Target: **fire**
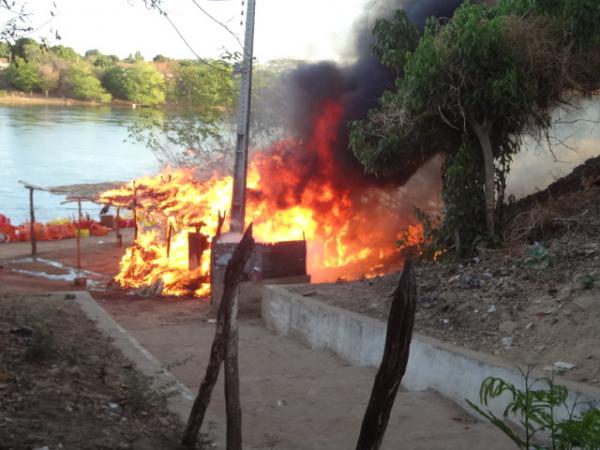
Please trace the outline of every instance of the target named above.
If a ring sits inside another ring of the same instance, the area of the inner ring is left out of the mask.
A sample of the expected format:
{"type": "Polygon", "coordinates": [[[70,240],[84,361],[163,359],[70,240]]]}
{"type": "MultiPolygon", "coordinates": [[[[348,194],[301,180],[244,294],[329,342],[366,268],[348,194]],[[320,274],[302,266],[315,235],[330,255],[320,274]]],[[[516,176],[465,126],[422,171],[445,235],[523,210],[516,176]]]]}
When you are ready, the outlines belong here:
{"type": "MultiPolygon", "coordinates": [[[[306,239],[308,251],[308,272],[315,282],[377,276],[397,268],[400,262],[396,240],[408,232],[412,244],[422,238],[422,230],[417,224],[406,228],[409,222],[392,207],[398,191],[369,188],[354,189],[350,178],[341,173],[332,151],[339,138],[339,127],[343,120],[343,110],[339,104],[330,101],[315,120],[311,140],[286,139],[254,155],[248,169],[247,222],[254,222],[254,237],[263,242],[274,242],[306,239]]],[[[231,177],[214,175],[211,179],[203,181],[196,180],[192,170],[167,168],[158,176],[141,178],[117,190],[104,192],[102,202],[131,207],[134,201],[140,226],[138,237],[122,258],[116,281],[125,288],[158,285],[163,294],[175,296],[188,295],[205,296],[210,290],[207,276],[210,264],[210,250],[203,251],[200,266],[189,271],[188,236],[200,224],[203,235],[214,236],[218,226],[218,214],[229,209],[233,182],[231,177]]]]}

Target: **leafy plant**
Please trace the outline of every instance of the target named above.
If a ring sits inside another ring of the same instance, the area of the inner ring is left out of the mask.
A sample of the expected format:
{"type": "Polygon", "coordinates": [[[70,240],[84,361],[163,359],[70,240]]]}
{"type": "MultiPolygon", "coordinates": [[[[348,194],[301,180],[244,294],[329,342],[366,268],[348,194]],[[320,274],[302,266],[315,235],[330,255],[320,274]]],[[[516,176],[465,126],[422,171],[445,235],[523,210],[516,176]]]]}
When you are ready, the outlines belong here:
{"type": "Polygon", "coordinates": [[[447,212],[445,216],[447,237],[457,250],[473,248],[482,237],[482,227],[486,238],[495,241],[499,235],[497,227],[512,156],[519,152],[522,137],[532,131],[550,145],[548,131],[552,124],[551,112],[562,106],[565,93],[587,95],[598,89],[599,52],[600,28],[594,26],[600,19],[600,3],[596,0],[499,0],[493,3],[464,1],[449,20],[429,20],[420,35],[402,13],[378,22],[374,30],[376,55],[397,74],[395,89],[384,93],[377,108],[369,111],[368,118],[350,123],[350,143],[355,154],[367,171],[402,182],[407,179],[434,154],[443,153],[446,157],[443,192],[447,212]]]}
{"type": "Polygon", "coordinates": [[[500,418],[488,410],[484,410],[467,399],[467,402],[474,410],[508,436],[520,449],[551,450],[569,450],[577,448],[584,450],[600,450],[600,410],[591,407],[579,416],[575,415],[575,408],[580,405],[576,402],[570,409],[567,403],[569,395],[566,387],[555,383],[553,378],[545,378],[531,379],[531,371],[522,374],[525,382],[525,389],[521,390],[515,386],[499,378],[489,377],[482,383],[479,396],[481,405],[487,407],[491,400],[508,395],[510,400],[500,418]],[[566,410],[569,418],[565,420],[558,420],[556,414],[561,407],[566,410]],[[522,431],[515,430],[507,420],[512,416],[514,422],[520,423],[522,431]],[[540,444],[541,440],[547,440],[549,444],[540,444]]]}
{"type": "Polygon", "coordinates": [[[581,277],[580,280],[582,287],[586,290],[591,290],[595,286],[598,281],[598,277],[596,275],[590,274],[586,274],[581,277]]]}
{"type": "Polygon", "coordinates": [[[534,245],[529,247],[527,251],[527,256],[525,261],[528,267],[536,269],[545,269],[552,266],[555,262],[555,258],[550,254],[549,250],[539,243],[537,241],[534,245]]]}

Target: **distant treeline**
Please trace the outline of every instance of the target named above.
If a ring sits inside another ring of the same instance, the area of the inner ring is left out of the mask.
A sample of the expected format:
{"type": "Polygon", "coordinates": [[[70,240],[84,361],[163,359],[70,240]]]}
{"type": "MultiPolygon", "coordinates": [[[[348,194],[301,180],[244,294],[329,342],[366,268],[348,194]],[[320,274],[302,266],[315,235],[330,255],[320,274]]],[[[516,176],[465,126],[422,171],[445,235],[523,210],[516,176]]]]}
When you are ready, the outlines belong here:
{"type": "Polygon", "coordinates": [[[205,105],[218,105],[225,110],[233,107],[237,96],[236,82],[233,76],[233,65],[221,60],[211,61],[209,65],[193,60],[173,60],[158,54],[151,63],[145,61],[139,52],[122,60],[114,55],[106,55],[97,50],[87,50],[83,56],[69,47],[60,45],[49,47],[30,38],[20,38],[13,46],[0,42],[0,58],[6,58],[11,62],[0,74],[4,81],[15,89],[28,93],[37,92],[49,95],[101,102],[108,102],[114,99],[120,99],[147,106],[167,105],[165,106],[201,108],[205,105]]]}

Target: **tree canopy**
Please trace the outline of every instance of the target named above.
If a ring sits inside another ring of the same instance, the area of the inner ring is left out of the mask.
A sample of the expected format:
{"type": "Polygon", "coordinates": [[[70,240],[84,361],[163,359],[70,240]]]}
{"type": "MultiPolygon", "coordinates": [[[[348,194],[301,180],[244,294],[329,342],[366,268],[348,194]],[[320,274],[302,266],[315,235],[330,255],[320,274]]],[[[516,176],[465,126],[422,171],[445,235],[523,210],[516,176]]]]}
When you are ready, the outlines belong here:
{"type": "MultiPolygon", "coordinates": [[[[519,150],[521,137],[528,131],[544,132],[551,126],[551,111],[567,101],[569,95],[590,93],[599,86],[599,41],[600,3],[594,0],[501,0],[494,6],[465,2],[446,23],[430,20],[420,37],[403,12],[399,12],[390,20],[379,20],[374,30],[377,40],[375,51],[384,63],[397,72],[396,91],[383,94],[379,108],[370,112],[368,119],[351,124],[351,140],[354,151],[369,172],[408,178],[424,160],[439,152],[446,153],[444,196],[446,206],[446,232],[458,245],[460,226],[481,223],[480,211],[484,211],[488,236],[496,235],[496,205],[502,202],[506,176],[513,154],[519,150]],[[483,173],[483,183],[467,188],[464,180],[477,180],[483,173]],[[483,195],[473,197],[478,188],[483,195]],[[483,205],[472,205],[483,200],[483,205]]],[[[473,242],[475,232],[465,239],[473,242]]]]}
{"type": "Polygon", "coordinates": [[[106,71],[102,81],[107,90],[112,93],[115,97],[128,100],[142,105],[153,106],[163,103],[165,100],[165,83],[163,75],[151,64],[141,61],[139,61],[134,64],[129,66],[121,65],[114,66],[106,71]]]}

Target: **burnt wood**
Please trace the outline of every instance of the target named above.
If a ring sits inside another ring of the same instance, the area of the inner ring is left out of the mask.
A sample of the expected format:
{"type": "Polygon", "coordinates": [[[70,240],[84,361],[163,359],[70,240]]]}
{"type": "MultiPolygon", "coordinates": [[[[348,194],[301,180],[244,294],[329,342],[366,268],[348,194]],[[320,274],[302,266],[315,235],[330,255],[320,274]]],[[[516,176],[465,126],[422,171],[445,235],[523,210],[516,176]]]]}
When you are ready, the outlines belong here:
{"type": "Polygon", "coordinates": [[[219,307],[215,335],[212,346],[209,363],[190,414],[182,440],[182,446],[194,450],[214,386],[218,378],[220,367],[227,354],[226,373],[227,433],[227,450],[241,450],[241,410],[239,398],[239,382],[237,362],[237,293],[244,269],[254,250],[255,242],[252,236],[252,223],[246,231],[226,267],[223,296],[219,307]],[[234,343],[231,343],[232,334],[234,343]]]}
{"type": "Polygon", "coordinates": [[[410,344],[412,337],[416,305],[416,282],[412,263],[409,259],[405,264],[402,275],[394,293],[388,320],[385,346],[382,361],[376,376],[369,403],[363,420],[356,450],[376,450],[380,448],[387,426],[389,418],[402,378],[405,373],[409,355],[410,344]]]}

